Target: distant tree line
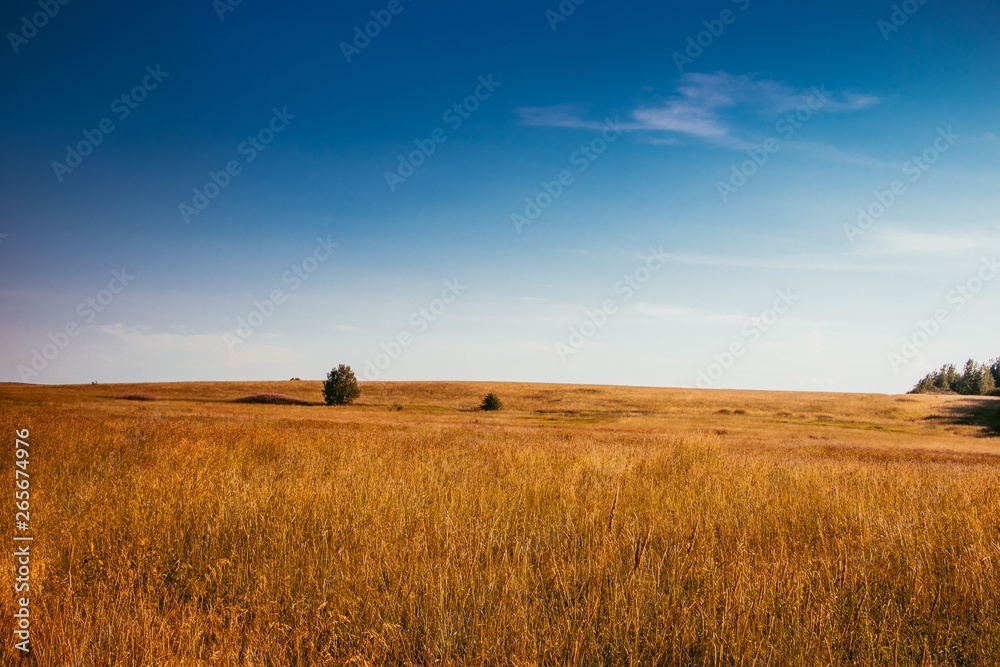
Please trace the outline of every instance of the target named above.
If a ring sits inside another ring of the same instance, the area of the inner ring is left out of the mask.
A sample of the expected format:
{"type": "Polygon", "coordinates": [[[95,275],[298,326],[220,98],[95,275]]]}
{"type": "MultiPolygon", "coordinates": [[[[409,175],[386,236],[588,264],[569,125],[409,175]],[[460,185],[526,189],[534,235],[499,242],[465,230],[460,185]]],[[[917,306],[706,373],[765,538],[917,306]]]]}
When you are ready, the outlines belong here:
{"type": "Polygon", "coordinates": [[[984,364],[969,359],[960,373],[953,364],[943,365],[939,370],[929,373],[916,384],[910,393],[925,393],[952,392],[964,395],[987,395],[1000,393],[1000,356],[998,358],[984,364]]]}

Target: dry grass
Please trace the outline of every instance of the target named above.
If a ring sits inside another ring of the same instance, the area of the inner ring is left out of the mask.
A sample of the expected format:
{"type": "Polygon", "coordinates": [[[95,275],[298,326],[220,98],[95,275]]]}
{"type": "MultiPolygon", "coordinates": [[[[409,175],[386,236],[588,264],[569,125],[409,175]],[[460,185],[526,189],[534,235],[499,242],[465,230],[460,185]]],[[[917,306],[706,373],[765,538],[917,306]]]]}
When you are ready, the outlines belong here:
{"type": "MultiPolygon", "coordinates": [[[[33,641],[38,665],[426,665],[506,664],[515,665],[996,665],[1000,654],[1000,447],[988,434],[1000,401],[939,396],[875,396],[466,383],[368,383],[357,405],[342,407],[235,404],[241,395],[279,392],[309,402],[322,396],[319,381],[39,387],[0,384],[0,406],[11,442],[14,428],[31,428],[35,549],[32,589],[33,641]],[[476,411],[480,397],[496,389],[507,409],[494,414],[476,411]],[[126,391],[155,394],[153,403],[114,400],[126,391]]],[[[2,655],[11,660],[12,567],[8,556],[0,580],[2,655]]],[[[10,446],[2,448],[7,471],[12,460],[10,446]]]]}

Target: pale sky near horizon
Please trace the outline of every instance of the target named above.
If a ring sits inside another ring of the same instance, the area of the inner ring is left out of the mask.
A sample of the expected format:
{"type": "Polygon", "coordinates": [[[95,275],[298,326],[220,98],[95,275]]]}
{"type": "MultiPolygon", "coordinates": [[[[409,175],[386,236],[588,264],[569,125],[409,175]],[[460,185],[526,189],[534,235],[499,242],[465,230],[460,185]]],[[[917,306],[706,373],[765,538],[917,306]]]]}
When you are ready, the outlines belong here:
{"type": "Polygon", "coordinates": [[[517,2],[425,4],[408,0],[274,6],[203,0],[151,7],[127,3],[57,5],[19,0],[0,9],[2,102],[0,192],[0,380],[50,383],[319,378],[338,362],[352,365],[360,379],[522,381],[898,393],[941,364],[996,357],[1000,301],[1000,85],[1000,7],[986,1],[798,3],[720,0],[712,3],[517,2]]]}

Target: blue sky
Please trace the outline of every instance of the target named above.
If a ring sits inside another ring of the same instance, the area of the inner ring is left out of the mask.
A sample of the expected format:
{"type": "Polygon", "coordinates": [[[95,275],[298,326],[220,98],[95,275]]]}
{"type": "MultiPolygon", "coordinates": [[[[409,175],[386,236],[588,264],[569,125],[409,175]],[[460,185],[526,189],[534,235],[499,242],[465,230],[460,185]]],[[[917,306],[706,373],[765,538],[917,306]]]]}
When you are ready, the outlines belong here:
{"type": "Polygon", "coordinates": [[[842,2],[819,6],[746,0],[694,4],[581,2],[423,3],[408,0],[277,6],[204,0],[161,6],[16,1],[2,9],[0,170],[0,380],[47,383],[318,378],[336,363],[350,363],[361,379],[469,379],[808,390],[900,392],[939,364],[997,356],[1000,144],[1000,51],[996,47],[1000,8],[989,2],[842,2]]]}

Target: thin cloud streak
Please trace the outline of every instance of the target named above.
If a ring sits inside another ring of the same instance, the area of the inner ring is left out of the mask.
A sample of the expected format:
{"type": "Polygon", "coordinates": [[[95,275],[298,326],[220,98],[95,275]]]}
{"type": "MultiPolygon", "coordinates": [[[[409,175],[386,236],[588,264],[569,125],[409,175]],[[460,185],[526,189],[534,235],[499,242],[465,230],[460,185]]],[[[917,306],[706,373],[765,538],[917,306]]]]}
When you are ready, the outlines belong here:
{"type": "Polygon", "coordinates": [[[994,252],[1000,248],[1000,235],[978,232],[969,232],[939,233],[920,231],[912,231],[895,227],[885,227],[874,231],[867,240],[868,242],[859,246],[857,254],[869,256],[875,255],[888,256],[917,256],[930,255],[939,256],[947,254],[966,253],[973,251],[994,252]]]}
{"type": "MultiPolygon", "coordinates": [[[[831,93],[820,87],[800,90],[772,80],[759,80],[750,75],[734,75],[724,72],[709,73],[690,73],[683,75],[675,96],[660,103],[641,106],[630,112],[631,121],[620,124],[622,130],[636,132],[665,132],[723,144],[739,149],[745,147],[747,143],[734,136],[734,129],[720,116],[723,109],[743,109],[767,116],[775,116],[795,110],[817,100],[821,94],[823,102],[819,112],[831,113],[859,111],[878,104],[881,99],[873,95],[848,92],[831,93]]],[[[518,109],[522,125],[536,127],[554,127],[574,129],[603,129],[605,123],[584,119],[578,107],[571,105],[557,105],[548,107],[523,107],[518,109]]]]}
{"type": "Polygon", "coordinates": [[[896,264],[855,264],[824,260],[815,261],[803,258],[783,259],[767,259],[689,254],[670,255],[670,261],[683,264],[733,267],[734,268],[800,270],[806,271],[883,272],[926,272],[926,267],[896,264]]]}

